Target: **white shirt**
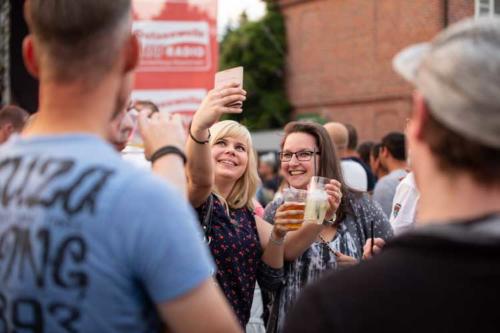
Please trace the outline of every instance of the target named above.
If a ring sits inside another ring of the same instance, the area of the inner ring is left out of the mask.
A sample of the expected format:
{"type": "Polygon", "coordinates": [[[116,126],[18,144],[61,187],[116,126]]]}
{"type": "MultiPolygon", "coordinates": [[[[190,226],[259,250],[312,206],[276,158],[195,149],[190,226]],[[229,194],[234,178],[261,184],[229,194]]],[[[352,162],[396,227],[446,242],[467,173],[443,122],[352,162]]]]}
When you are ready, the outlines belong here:
{"type": "Polygon", "coordinates": [[[128,145],[126,147],[121,153],[123,159],[140,168],[151,170],[151,162],[147,161],[144,155],[144,150],[145,149],[137,147],[128,145]]]}
{"type": "Polygon", "coordinates": [[[341,160],[341,166],[342,172],[345,183],[351,188],[359,191],[366,192],[368,187],[368,182],[367,175],[365,170],[360,163],[350,160],[341,160]]]}
{"type": "Polygon", "coordinates": [[[397,188],[393,200],[392,211],[390,215],[390,220],[395,236],[413,229],[415,225],[417,205],[419,197],[419,193],[416,187],[413,173],[409,173],[400,183],[397,188]]]}

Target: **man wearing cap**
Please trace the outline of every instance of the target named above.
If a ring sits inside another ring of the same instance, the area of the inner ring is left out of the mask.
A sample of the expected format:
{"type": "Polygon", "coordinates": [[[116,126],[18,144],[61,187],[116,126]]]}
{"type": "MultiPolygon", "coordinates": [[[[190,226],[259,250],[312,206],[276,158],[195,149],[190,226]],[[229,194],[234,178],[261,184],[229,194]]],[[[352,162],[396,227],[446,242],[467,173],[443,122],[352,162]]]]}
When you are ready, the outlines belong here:
{"type": "MultiPolygon", "coordinates": [[[[23,42],[23,55],[27,69],[40,81],[40,103],[36,118],[21,137],[13,138],[0,147],[0,332],[158,332],[165,329],[175,332],[240,332],[237,322],[221,292],[212,279],[213,263],[201,237],[197,219],[186,201],[161,179],[127,164],[105,139],[108,131],[110,120],[124,109],[131,90],[133,72],[138,62],[139,44],[132,31],[131,0],[104,1],[100,0],[26,0],[24,10],[30,33],[23,42]]],[[[173,155],[182,163],[183,154],[178,152],[173,155]]]]}
{"type": "Polygon", "coordinates": [[[303,296],[289,315],[285,332],[366,332],[370,331],[399,332],[477,332],[498,331],[500,322],[496,305],[500,290],[500,122],[500,18],[484,18],[463,21],[446,29],[431,42],[409,48],[397,55],[394,61],[395,69],[415,86],[412,117],[407,130],[407,135],[415,179],[420,191],[418,228],[387,244],[380,255],[351,269],[330,276],[304,292],[303,296]]]}

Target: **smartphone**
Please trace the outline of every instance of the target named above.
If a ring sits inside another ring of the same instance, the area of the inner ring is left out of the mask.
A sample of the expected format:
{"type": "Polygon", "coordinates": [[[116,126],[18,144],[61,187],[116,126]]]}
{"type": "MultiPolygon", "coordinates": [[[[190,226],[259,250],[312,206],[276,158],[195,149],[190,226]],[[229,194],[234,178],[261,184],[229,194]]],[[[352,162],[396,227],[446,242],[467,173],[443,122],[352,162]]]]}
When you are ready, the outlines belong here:
{"type": "MultiPolygon", "coordinates": [[[[228,84],[233,83],[238,83],[241,88],[243,88],[243,67],[241,66],[236,67],[217,72],[215,75],[214,86],[214,90],[228,84]]],[[[230,107],[241,107],[243,102],[238,101],[225,106],[230,107]]]]}

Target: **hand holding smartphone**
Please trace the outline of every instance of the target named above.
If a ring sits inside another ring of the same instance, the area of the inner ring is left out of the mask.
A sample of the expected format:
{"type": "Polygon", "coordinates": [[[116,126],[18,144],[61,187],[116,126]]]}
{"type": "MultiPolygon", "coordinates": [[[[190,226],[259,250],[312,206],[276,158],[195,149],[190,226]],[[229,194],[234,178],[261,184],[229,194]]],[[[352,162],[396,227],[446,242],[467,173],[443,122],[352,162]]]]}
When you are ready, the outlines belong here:
{"type": "MultiPolygon", "coordinates": [[[[244,67],[240,66],[217,72],[215,75],[214,85],[214,89],[222,88],[221,87],[231,83],[238,83],[240,88],[243,88],[243,68],[244,67]]],[[[242,101],[238,101],[225,106],[230,107],[235,107],[242,108],[242,101]]]]}

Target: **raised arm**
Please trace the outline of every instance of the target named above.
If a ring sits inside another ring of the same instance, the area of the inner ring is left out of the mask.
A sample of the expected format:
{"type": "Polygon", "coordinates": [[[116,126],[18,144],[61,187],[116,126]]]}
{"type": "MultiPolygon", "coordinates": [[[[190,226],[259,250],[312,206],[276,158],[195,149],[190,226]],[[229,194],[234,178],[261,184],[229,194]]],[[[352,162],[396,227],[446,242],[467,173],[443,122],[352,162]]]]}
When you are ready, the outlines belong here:
{"type": "MultiPolygon", "coordinates": [[[[297,231],[289,232],[286,236],[284,243],[284,259],[288,261],[293,261],[299,257],[308,249],[318,236],[318,235],[324,227],[322,224],[308,223],[304,223],[297,231]]],[[[326,190],[328,197],[329,208],[326,215],[330,220],[335,215],[340,203],[342,197],[341,190],[341,184],[336,180],[331,180],[329,184],[326,185],[326,190]]],[[[268,221],[272,221],[275,226],[279,218],[285,218],[279,208],[274,212],[266,208],[266,212],[265,217],[268,221]]]]}
{"type": "MultiPolygon", "coordinates": [[[[152,155],[160,149],[167,146],[173,146],[183,153],[186,139],[186,134],[183,128],[182,121],[179,115],[175,115],[171,117],[167,114],[155,113],[149,117],[149,111],[145,110],[140,113],[138,118],[139,130],[144,142],[144,151],[146,159],[150,159],[152,155]]],[[[166,154],[152,161],[152,171],[175,187],[185,196],[187,195],[186,176],[184,162],[182,158],[179,154],[166,154]]]]}
{"type": "Polygon", "coordinates": [[[199,207],[205,201],[212,190],[214,179],[211,151],[209,144],[210,133],[209,128],[219,120],[222,114],[227,113],[242,113],[241,107],[226,107],[225,105],[238,101],[244,101],[246,93],[243,89],[239,88],[237,84],[231,84],[218,89],[211,90],[205,98],[197,111],[194,115],[186,145],[187,164],[188,190],[188,198],[194,208],[199,207]]]}
{"type": "Polygon", "coordinates": [[[283,263],[283,259],[287,261],[293,261],[305,252],[314,241],[323,227],[322,225],[307,223],[302,225],[298,231],[289,231],[291,230],[283,225],[289,222],[294,222],[286,217],[289,214],[294,214],[294,211],[286,211],[282,209],[286,206],[286,203],[279,207],[273,220],[274,226],[264,220],[257,218],[257,225],[262,245],[264,249],[264,253],[262,259],[265,263],[274,268],[280,268],[283,263]]]}

